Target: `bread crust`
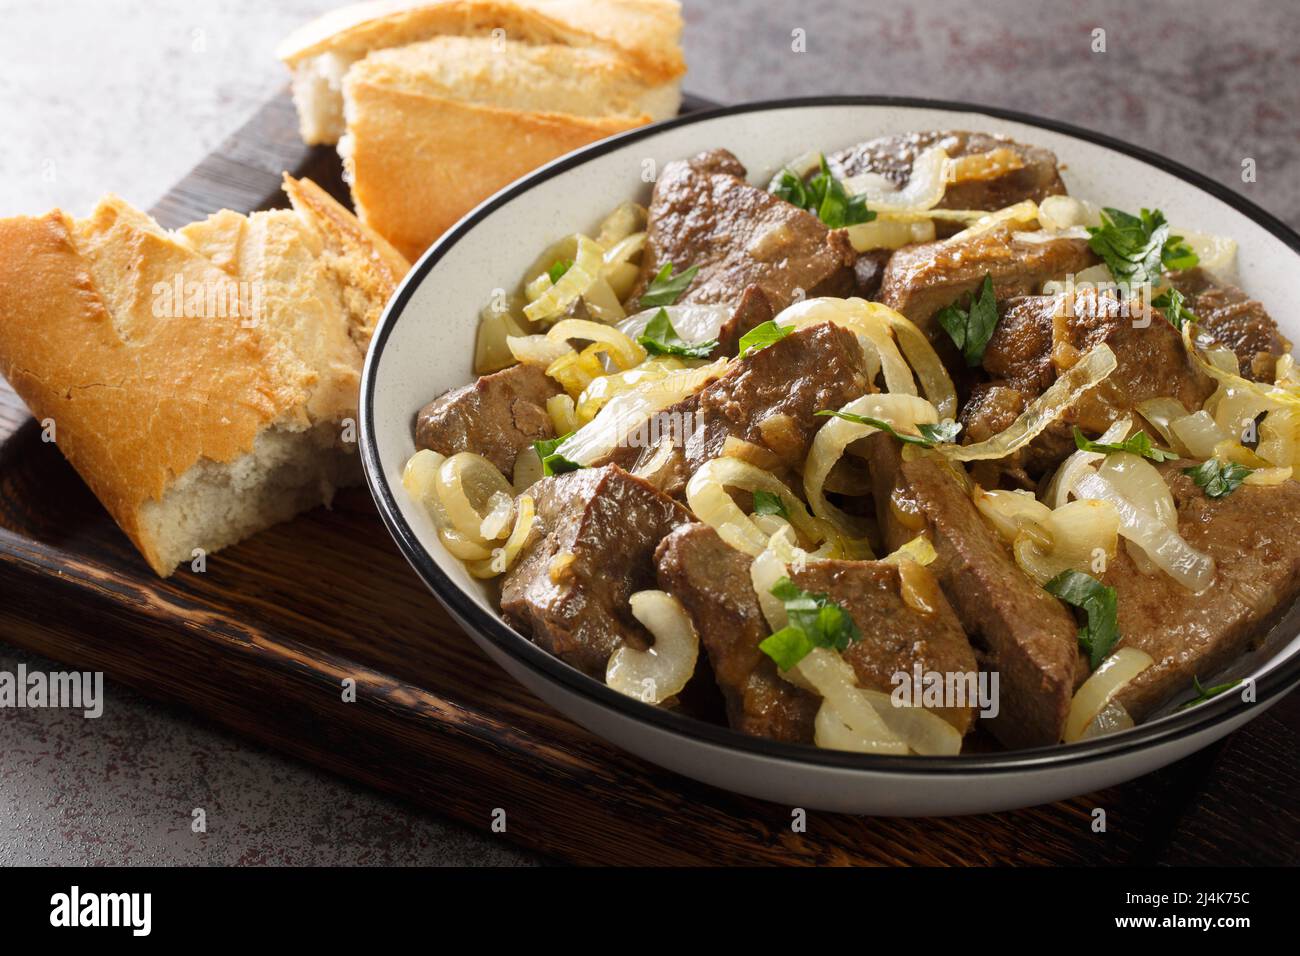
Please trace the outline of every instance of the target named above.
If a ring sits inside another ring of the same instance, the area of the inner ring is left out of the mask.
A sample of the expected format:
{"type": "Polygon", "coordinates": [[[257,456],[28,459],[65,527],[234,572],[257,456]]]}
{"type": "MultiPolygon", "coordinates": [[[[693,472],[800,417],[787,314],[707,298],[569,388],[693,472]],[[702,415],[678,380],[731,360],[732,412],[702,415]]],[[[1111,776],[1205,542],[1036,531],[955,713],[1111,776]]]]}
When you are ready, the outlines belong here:
{"type": "Polygon", "coordinates": [[[679,44],[682,27],[680,5],[672,0],[595,0],[444,0],[440,2],[413,2],[409,0],[374,0],[333,10],[291,33],[277,48],[277,56],[291,68],[306,59],[329,53],[356,59],[374,50],[405,45],[443,35],[485,36],[503,28],[507,39],[578,46],[603,46],[619,51],[650,86],[670,82],[687,71],[679,44]]]}
{"type": "MultiPolygon", "coordinates": [[[[85,220],[75,221],[62,212],[0,220],[0,370],[39,421],[53,421],[56,444],[157,573],[164,576],[172,570],[142,519],[142,510],[200,462],[227,464],[251,452],[258,435],[270,428],[305,429],[356,408],[355,382],[366,343],[319,334],[329,325],[347,322],[344,287],[307,306],[292,299],[267,305],[262,315],[237,250],[251,221],[233,213],[221,212],[205,223],[207,244],[226,253],[208,259],[183,232],[171,234],[117,197],[109,196],[85,220]],[[330,343],[328,347],[295,347],[292,335],[301,329],[305,341],[330,343]],[[326,380],[334,390],[329,396],[318,392],[326,380]]],[[[334,222],[340,209],[313,184],[293,183],[294,193],[311,212],[297,225],[282,223],[265,258],[295,266],[314,257],[328,264],[330,246],[340,249],[337,260],[370,277],[378,311],[403,273],[401,255],[360,225],[334,222]]],[[[267,275],[253,277],[272,285],[271,269],[289,269],[267,264],[267,275]]],[[[255,214],[294,217],[293,212],[255,214]]]]}
{"type": "Polygon", "coordinates": [[[352,147],[346,162],[351,177],[354,202],[362,221],[388,238],[401,253],[414,260],[469,210],[507,184],[560,155],[600,139],[643,124],[646,117],[583,117],[570,114],[524,112],[404,90],[369,82],[364,71],[354,70],[345,83],[352,147]]]}

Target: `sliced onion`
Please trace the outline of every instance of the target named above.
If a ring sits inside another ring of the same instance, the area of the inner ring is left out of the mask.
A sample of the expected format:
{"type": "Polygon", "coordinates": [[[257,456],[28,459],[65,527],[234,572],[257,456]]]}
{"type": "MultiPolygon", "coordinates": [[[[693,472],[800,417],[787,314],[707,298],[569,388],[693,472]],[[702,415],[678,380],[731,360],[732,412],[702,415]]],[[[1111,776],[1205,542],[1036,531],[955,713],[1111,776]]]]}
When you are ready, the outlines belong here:
{"type": "Polygon", "coordinates": [[[574,352],[567,342],[553,340],[544,335],[513,336],[506,337],[507,347],[517,362],[539,365],[546,368],[562,357],[574,352]]]}
{"type": "Polygon", "coordinates": [[[697,470],[688,483],[686,493],[687,505],[698,519],[714,528],[727,544],[751,556],[760,555],[768,547],[768,538],[735,503],[727,489],[736,488],[748,491],[765,491],[778,496],[785,508],[791,523],[807,540],[830,544],[833,550],[842,553],[839,535],[827,521],[811,516],[803,503],[786,485],[769,472],[736,458],[716,458],[707,462],[697,470]]]}
{"type": "Polygon", "coordinates": [[[1260,457],[1279,467],[1300,467],[1300,410],[1287,408],[1272,411],[1264,418],[1259,427],[1259,442],[1255,451],[1260,457]]]}
{"type": "Polygon", "coordinates": [[[546,403],[546,409],[552,423],[556,435],[565,435],[575,430],[578,426],[575,401],[571,396],[562,393],[549,398],[546,403]]]}
{"type": "Polygon", "coordinates": [[[1279,485],[1292,478],[1293,469],[1290,465],[1285,467],[1272,467],[1255,469],[1244,480],[1245,484],[1264,486],[1272,486],[1279,485]]]}
{"type": "MultiPolygon", "coordinates": [[[[718,339],[722,328],[731,317],[732,307],[724,304],[683,304],[663,307],[668,314],[671,325],[681,339],[690,344],[700,344],[718,339]]],[[[619,323],[618,328],[622,333],[634,340],[645,333],[645,329],[661,308],[656,307],[636,313],[619,323]]]]}
{"type": "Polygon", "coordinates": [[[483,540],[472,540],[455,530],[439,498],[436,487],[438,471],[446,460],[445,456],[428,449],[422,449],[409,459],[403,471],[402,482],[404,487],[411,496],[425,505],[431,513],[441,541],[453,556],[465,562],[490,558],[491,550],[483,540]]]}
{"type": "Polygon", "coordinates": [[[985,441],[964,446],[941,446],[944,454],[957,462],[1003,458],[1029,443],[1064,413],[1086,392],[1107,378],[1117,367],[1116,356],[1105,343],[1101,343],[1084,355],[1077,364],[1059,376],[1051,386],[1033,401],[1007,429],[985,441]]]}
{"type": "Polygon", "coordinates": [[[1133,728],[1135,724],[1131,716],[1122,704],[1112,698],[1092,720],[1081,735],[1080,739],[1089,739],[1133,728]]]}
{"type": "Polygon", "coordinates": [[[597,377],[585,388],[576,401],[575,424],[580,426],[591,421],[603,406],[616,395],[664,378],[673,372],[681,370],[684,366],[682,360],[672,356],[654,356],[632,369],[597,377]]]}
{"type": "MultiPolygon", "coordinates": [[[[1105,263],[1089,267],[1062,280],[1049,280],[1042,285],[1043,295],[1055,295],[1089,289],[1099,291],[1116,290],[1118,286],[1105,263]]],[[[1066,235],[1042,233],[1052,239],[1067,238],[1066,235]]],[[[1077,238],[1087,238],[1087,233],[1077,238]]]]}
{"type": "Polygon", "coordinates": [[[482,536],[482,525],[498,493],[511,496],[512,488],[498,469],[484,457],[471,452],[460,452],[445,459],[438,468],[434,482],[435,493],[450,526],[470,541],[481,546],[488,546],[488,540],[482,536]]]}
{"type": "Polygon", "coordinates": [[[515,506],[515,519],[508,538],[502,546],[492,550],[490,557],[484,560],[469,562],[467,566],[472,575],[479,578],[490,578],[505,573],[513,564],[528,542],[534,528],[535,510],[535,501],[530,495],[525,494],[520,496],[515,506]]]}
{"type": "Polygon", "coordinates": [[[1192,457],[1205,459],[1213,456],[1215,447],[1229,437],[1217,424],[1207,411],[1201,410],[1194,413],[1175,420],[1170,424],[1170,428],[1183,447],[1187,449],[1192,457]]]}
{"type": "Polygon", "coordinates": [[[1008,147],[997,147],[985,152],[968,154],[952,160],[949,172],[949,181],[955,183],[992,180],[1024,168],[1024,160],[1018,152],[1008,147]]]}
{"type": "Polygon", "coordinates": [[[1005,224],[1011,226],[1035,222],[1040,214],[1037,204],[1031,200],[1025,200],[986,214],[964,230],[943,241],[952,244],[963,242],[988,232],[1000,225],[1005,224]]]}
{"type": "Polygon", "coordinates": [[[1101,226],[1101,208],[1089,202],[1065,195],[1046,196],[1039,204],[1039,221],[1044,229],[1058,232],[1077,227],[1101,226]]]}
{"type": "Polygon", "coordinates": [[[946,192],[949,162],[948,154],[940,147],[929,147],[915,158],[906,187],[899,189],[889,180],[877,173],[866,173],[844,179],[843,185],[848,195],[865,197],[868,207],[877,212],[901,212],[932,209],[942,200],[946,192]]]}
{"type": "Polygon", "coordinates": [[[869,689],[859,689],[859,693],[873,706],[890,732],[904,741],[910,751],[926,756],[954,756],[960,753],[963,735],[950,723],[935,713],[921,706],[897,706],[889,694],[869,689]]]}
{"type": "Polygon", "coordinates": [[[622,446],[633,432],[644,427],[653,414],[668,408],[694,393],[727,370],[727,359],[720,359],[711,364],[692,369],[683,369],[616,395],[602,407],[593,420],[579,429],[558,447],[558,453],[579,465],[591,465],[608,457],[617,448],[622,446]]]}
{"type": "Polygon", "coordinates": [[[1047,536],[1047,546],[1034,531],[1025,528],[1017,535],[1013,547],[1016,563],[1032,578],[1043,586],[1062,572],[1073,569],[1092,574],[1096,552],[1100,549],[1109,561],[1115,554],[1118,542],[1119,514],[1111,503],[1099,500],[1079,500],[1070,502],[1050,511],[1040,526],[1047,536]]]}
{"type": "Polygon", "coordinates": [[[1153,665],[1154,661],[1148,654],[1134,647],[1121,647],[1107,658],[1075,693],[1064,727],[1063,740],[1068,743],[1080,740],[1089,726],[1118,692],[1138,675],[1153,665]]]}
{"type": "Polygon", "coordinates": [[[635,593],[629,598],[632,614],[654,637],[654,644],[646,650],[638,650],[625,645],[617,649],[608,659],[605,683],[616,691],[650,704],[659,704],[682,691],[695,672],[698,657],[699,639],[691,620],[676,598],[664,591],[648,590],[635,593]]]}
{"type": "Polygon", "coordinates": [[[514,501],[512,495],[506,491],[495,491],[487,502],[487,511],[480,525],[480,534],[485,540],[492,541],[508,536],[512,526],[511,520],[514,513],[514,501]]]}
{"type": "Polygon", "coordinates": [[[1255,393],[1267,408],[1300,408],[1300,395],[1288,388],[1277,385],[1267,385],[1246,379],[1229,368],[1225,368],[1223,363],[1216,362],[1214,352],[1207,350],[1205,355],[1192,339],[1193,322],[1184,323],[1182,334],[1186,351],[1200,368],[1222,385],[1255,393]]]}
{"type": "Polygon", "coordinates": [[[1138,545],[1155,564],[1188,590],[1198,593],[1210,585],[1215,578],[1215,563],[1212,557],[1193,548],[1177,531],[1170,528],[1150,512],[1140,509],[1132,503],[1105,477],[1094,471],[1081,476],[1075,484],[1075,492],[1082,498],[1092,498],[1108,501],[1115,506],[1120,518],[1120,533],[1126,538],[1138,545]]]}
{"type": "Polygon", "coordinates": [[[553,319],[563,315],[591,286],[600,277],[604,264],[604,249],[588,236],[580,235],[576,239],[576,250],[572,264],[556,283],[538,291],[531,282],[525,292],[532,299],[523,309],[525,317],[535,322],[553,319]]]}
{"type": "MultiPolygon", "coordinates": [[[[803,480],[805,494],[813,513],[831,523],[848,539],[847,543],[856,557],[869,557],[871,553],[862,520],[848,514],[834,505],[827,499],[824,488],[828,476],[849,445],[880,430],[874,427],[833,416],[816,433],[804,465],[803,480]]],[[[939,417],[933,405],[917,396],[894,394],[870,394],[850,402],[838,411],[888,422],[900,433],[916,434],[916,425],[937,423],[939,417]]]]}
{"type": "Polygon", "coordinates": [[[1188,412],[1185,406],[1177,399],[1170,397],[1160,397],[1141,401],[1135,406],[1137,411],[1156,430],[1167,445],[1173,450],[1184,456],[1189,453],[1177,438],[1171,427],[1173,422],[1186,416],[1188,412]]]}
{"type": "Polygon", "coordinates": [[[822,708],[831,708],[836,719],[844,724],[857,740],[857,745],[853,749],[864,752],[907,754],[908,745],[890,730],[880,714],[856,684],[856,676],[851,666],[836,653],[826,648],[814,648],[794,668],[823,698],[822,708]]]}
{"type": "Polygon", "coordinates": [[[647,358],[645,348],[615,328],[588,320],[566,319],[558,322],[548,332],[546,337],[555,342],[566,342],[571,339],[586,340],[601,347],[622,370],[633,368],[647,358]]]}
{"type": "MultiPolygon", "coordinates": [[[[1049,508],[1058,508],[1066,503],[1073,488],[1074,480],[1081,474],[1083,469],[1105,457],[1104,453],[1076,450],[1058,468],[1048,485],[1043,496],[1046,504],[1049,508]]],[[[1132,419],[1125,417],[1111,424],[1098,440],[1099,444],[1118,444],[1126,439],[1132,426],[1132,419]]]]}
{"type": "Polygon", "coordinates": [[[910,244],[935,241],[936,231],[933,219],[921,219],[910,221],[887,218],[881,216],[869,222],[855,224],[846,228],[847,236],[855,251],[860,252],[883,249],[894,250],[910,244]]]}
{"type": "Polygon", "coordinates": [[[530,445],[519,452],[516,457],[512,479],[512,484],[516,494],[524,492],[544,476],[542,463],[535,447],[530,445]]]}
{"type": "Polygon", "coordinates": [[[620,242],[644,229],[647,221],[647,211],[645,207],[631,201],[625,201],[609,213],[602,222],[597,232],[596,243],[607,249],[614,247],[620,242]]]}
{"type": "Polygon", "coordinates": [[[1236,262],[1238,243],[1232,238],[1177,229],[1175,233],[1181,235],[1183,242],[1191,248],[1198,258],[1197,266],[1209,272],[1222,281],[1234,281],[1236,277],[1236,262]]]}
{"type": "Polygon", "coordinates": [[[486,375],[513,365],[517,360],[509,346],[509,338],[522,337],[524,332],[508,309],[496,308],[490,305],[482,309],[476,338],[474,368],[475,375],[486,375]]]}
{"type": "Polygon", "coordinates": [[[985,490],[977,486],[973,490],[972,497],[977,509],[994,527],[1005,541],[1012,542],[1028,527],[1039,527],[1046,523],[1052,512],[1051,508],[1037,499],[1031,492],[1023,490],[1005,490],[999,489],[985,490]]]}

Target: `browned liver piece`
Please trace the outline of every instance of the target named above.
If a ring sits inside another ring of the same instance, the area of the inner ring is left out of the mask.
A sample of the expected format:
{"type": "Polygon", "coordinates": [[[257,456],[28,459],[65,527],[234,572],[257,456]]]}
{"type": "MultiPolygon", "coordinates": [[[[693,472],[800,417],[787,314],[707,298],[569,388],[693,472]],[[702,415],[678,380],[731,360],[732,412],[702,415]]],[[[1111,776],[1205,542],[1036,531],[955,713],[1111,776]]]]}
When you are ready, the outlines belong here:
{"type": "Polygon", "coordinates": [[[482,455],[499,468],[507,478],[511,477],[517,453],[537,441],[555,437],[553,426],[545,407],[546,401],[561,390],[538,365],[520,364],[482,377],[468,385],[451,390],[429,403],[418,413],[415,434],[416,446],[448,455],[469,451],[482,455]]]}
{"type": "Polygon", "coordinates": [[[1169,485],[1177,507],[1179,532],[1190,544],[1215,558],[1217,574],[1212,586],[1195,595],[1163,573],[1148,575],[1139,572],[1122,547],[1104,577],[1104,583],[1116,587],[1121,640],[1118,646],[1134,646],[1150,654],[1156,663],[1121,691],[1118,699],[1138,721],[1174,696],[1192,689],[1193,676],[1205,683],[1264,637],[1270,624],[1291,606],[1300,591],[1300,484],[1292,480],[1277,486],[1243,485],[1219,500],[1208,498],[1181,469],[1194,463],[1183,461],[1157,465],[1169,485]]]}
{"type": "Polygon", "coordinates": [[[931,567],[987,669],[1000,672],[1000,713],[987,725],[1003,744],[1011,748],[1046,746],[1059,742],[1074,690],[1087,675],[1087,665],[1077,646],[1077,624],[1071,612],[1022,571],[994,529],[982,518],[953,468],[932,455],[902,462],[896,440],[883,435],[873,436],[868,449],[879,519],[891,549],[926,531],[939,555],[931,567]]]}
{"type": "Polygon", "coordinates": [[[873,139],[827,156],[828,165],[835,176],[844,178],[870,172],[880,174],[900,188],[907,185],[916,158],[928,148],[939,146],[953,159],[1005,149],[1017,158],[1018,164],[991,168],[979,176],[949,184],[937,208],[953,209],[996,210],[1027,199],[1038,202],[1050,195],[1063,194],[1067,191],[1059,175],[1057,157],[1049,150],[1016,142],[1006,137],[966,131],[924,131],[873,139]]]}
{"type": "MultiPolygon", "coordinates": [[[[805,296],[849,294],[852,287],[854,252],[842,232],[832,232],[814,215],[746,182],[746,169],[728,150],[717,149],[665,165],[655,186],[649,210],[647,244],[642,259],[642,273],[634,299],[665,263],[672,263],[678,273],[694,265],[699,270],[678,303],[738,303],[746,288],[757,286],[773,314],[805,296]]],[[[741,313],[741,326],[753,317],[741,313]]],[[[741,327],[735,337],[749,329],[741,327]]]]}
{"type": "MultiPolygon", "coordinates": [[[[712,529],[699,523],[675,529],[660,546],[656,557],[661,587],[678,597],[692,615],[727,703],[730,724],[747,734],[811,743],[818,699],[781,678],[774,663],[757,646],[771,632],[758,606],[750,575],[751,558],[725,544],[712,529]]],[[[804,590],[825,595],[846,609],[864,636],[842,652],[845,660],[853,667],[860,686],[891,693],[896,673],[911,676],[916,663],[925,672],[973,674],[978,665],[954,612],[941,597],[933,613],[921,613],[902,600],[897,566],[879,561],[810,561],[804,569],[792,572],[793,583],[804,590]]],[[[968,707],[935,710],[964,733],[970,727],[974,711],[968,707]]]]}
{"type": "Polygon", "coordinates": [[[1198,317],[1200,328],[1236,354],[1243,375],[1257,381],[1270,382],[1274,380],[1277,357],[1290,351],[1291,345],[1281,334],[1275,322],[1262,305],[1235,286],[1219,281],[1206,271],[1200,268],[1167,275],[1173,285],[1188,298],[1187,307],[1198,317]]]}
{"type": "Polygon", "coordinates": [[[976,291],[986,275],[991,275],[997,300],[1039,292],[1044,282],[1079,272],[1099,261],[1083,239],[1062,238],[1036,241],[1015,238],[1013,231],[1004,225],[999,225],[965,239],[958,237],[903,247],[890,258],[884,274],[878,300],[903,314],[934,339],[946,336],[933,317],[943,307],[962,301],[976,291]]]}
{"type": "Polygon", "coordinates": [[[505,617],[542,647],[578,669],[603,679],[609,655],[624,643],[641,650],[650,645],[652,639],[631,613],[628,600],[634,592],[654,587],[653,551],[670,530],[693,519],[688,511],[644,481],[613,465],[544,478],[532,487],[539,528],[503,581],[501,605],[505,617]]]}

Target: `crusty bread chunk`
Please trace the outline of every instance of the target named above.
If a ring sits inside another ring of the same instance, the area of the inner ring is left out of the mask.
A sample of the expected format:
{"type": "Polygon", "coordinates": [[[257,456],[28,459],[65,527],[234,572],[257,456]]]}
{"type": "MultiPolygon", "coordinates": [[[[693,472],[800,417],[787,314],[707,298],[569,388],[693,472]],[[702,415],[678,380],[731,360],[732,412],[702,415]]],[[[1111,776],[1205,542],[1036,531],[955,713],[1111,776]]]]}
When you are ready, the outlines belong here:
{"type": "Polygon", "coordinates": [[[644,89],[653,120],[675,114],[680,98],[677,85],[685,69],[679,42],[682,25],[679,4],[673,0],[447,0],[436,2],[380,1],[350,5],[323,15],[286,37],[277,52],[293,74],[293,91],[303,138],[308,144],[335,143],[344,135],[343,81],[351,66],[371,53],[444,36],[476,37],[536,45],[561,45],[577,48],[600,48],[618,54],[624,76],[644,89]]]}
{"type": "Polygon", "coordinates": [[[374,53],[352,66],[343,85],[348,132],[338,146],[359,216],[412,260],[469,210],[503,186],[560,155],[594,141],[650,121],[656,95],[630,79],[619,57],[606,51],[461,37],[444,37],[374,53]]]}
{"type": "Polygon", "coordinates": [[[368,339],[389,296],[409,267],[405,259],[313,183],[284,177],[293,208],[242,216],[226,210],[172,233],[116,196],[105,197],[87,219],[75,220],[63,212],[0,220],[0,369],[37,418],[53,421],[55,442],[156,572],[165,577],[180,563],[216,550],[332,497],[335,488],[360,479],[354,437],[360,369],[368,339]]]}

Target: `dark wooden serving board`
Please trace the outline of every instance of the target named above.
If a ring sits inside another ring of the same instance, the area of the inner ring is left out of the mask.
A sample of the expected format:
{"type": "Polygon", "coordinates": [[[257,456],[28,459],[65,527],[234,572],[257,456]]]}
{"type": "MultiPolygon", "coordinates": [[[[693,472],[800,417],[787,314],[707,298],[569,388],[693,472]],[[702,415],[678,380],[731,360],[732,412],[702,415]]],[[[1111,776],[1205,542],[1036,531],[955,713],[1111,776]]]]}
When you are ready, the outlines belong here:
{"type": "MultiPolygon", "coordinates": [[[[452,622],[399,556],[363,488],[340,494],[332,510],[319,509],[209,557],[205,574],[182,568],[165,582],[153,575],[8,387],[0,383],[0,638],[188,708],[255,740],[488,831],[496,808],[506,810],[506,838],[560,860],[587,863],[670,864],[883,864],[1295,862],[1300,822],[1300,695],[1293,695],[1219,745],[1130,784],[1050,806],[969,818],[896,820],[811,813],[805,833],[791,833],[791,808],[737,796],[685,779],[621,752],[560,716],[505,676],[452,622]],[[1091,811],[1098,806],[1107,812],[1107,832],[1093,833],[1091,811]],[[341,680],[357,680],[358,701],[342,702],[341,680]]],[[[281,205],[280,171],[309,176],[345,199],[334,152],[301,146],[288,94],[276,97],[164,198],[152,211],[169,228],[226,207],[242,211],[281,205]]]]}

